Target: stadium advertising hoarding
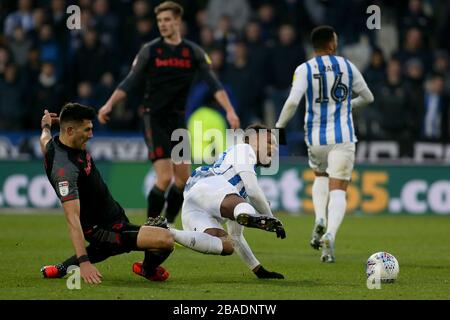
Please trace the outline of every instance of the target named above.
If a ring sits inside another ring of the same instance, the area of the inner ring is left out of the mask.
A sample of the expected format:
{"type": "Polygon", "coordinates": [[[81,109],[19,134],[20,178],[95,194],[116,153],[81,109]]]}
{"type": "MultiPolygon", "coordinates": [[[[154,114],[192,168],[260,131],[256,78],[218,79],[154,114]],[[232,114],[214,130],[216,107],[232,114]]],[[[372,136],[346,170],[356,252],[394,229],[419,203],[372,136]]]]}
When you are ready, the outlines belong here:
{"type": "MultiPolygon", "coordinates": [[[[429,214],[446,215],[450,214],[450,176],[442,173],[450,172],[450,168],[443,166],[407,166],[357,165],[353,173],[352,180],[348,190],[348,212],[367,215],[388,213],[393,214],[405,213],[418,215],[429,214]]],[[[9,208],[55,208],[59,206],[59,202],[44,173],[42,161],[0,161],[0,210],[5,211],[9,208]]],[[[281,161],[279,172],[275,175],[259,177],[259,182],[267,197],[274,211],[284,211],[294,214],[313,212],[311,192],[314,175],[306,164],[297,164],[291,161],[288,163],[281,161]]],[[[154,173],[146,162],[98,162],[97,165],[115,198],[126,208],[146,208],[146,194],[153,184],[155,177],[154,173]]]]}

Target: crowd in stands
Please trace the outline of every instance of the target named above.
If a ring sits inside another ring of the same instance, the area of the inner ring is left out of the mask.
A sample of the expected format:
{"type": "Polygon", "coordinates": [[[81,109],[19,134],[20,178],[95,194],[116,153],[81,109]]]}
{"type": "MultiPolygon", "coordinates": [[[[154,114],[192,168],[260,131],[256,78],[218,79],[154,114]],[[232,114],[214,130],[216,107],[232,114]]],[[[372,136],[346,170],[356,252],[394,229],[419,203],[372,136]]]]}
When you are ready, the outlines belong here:
{"type": "MultiPolygon", "coordinates": [[[[185,8],[183,36],[197,43],[211,56],[212,65],[228,92],[244,126],[255,121],[261,121],[273,126],[288,95],[295,68],[313,55],[308,35],[315,26],[323,24],[333,25],[339,37],[339,54],[348,57],[362,72],[375,96],[374,104],[354,112],[355,126],[360,139],[373,140],[393,140],[405,143],[418,140],[445,142],[450,141],[450,69],[449,65],[450,43],[450,2],[442,0],[367,1],[358,0],[177,0],[185,8]],[[372,3],[381,7],[381,30],[369,30],[365,23],[370,14],[365,11],[372,3]]],[[[64,102],[74,101],[100,108],[127,73],[136,54],[143,44],[159,36],[153,8],[163,1],[149,0],[0,0],[0,131],[37,130],[44,107],[57,113],[64,102]],[[78,5],[81,9],[81,30],[69,30],[65,24],[69,15],[65,9],[70,5],[78,5]]],[[[110,124],[97,128],[106,131],[138,131],[141,127],[140,114],[141,96],[137,87],[125,104],[114,111],[118,113],[110,124]]],[[[187,107],[188,115],[201,105],[216,107],[208,87],[199,78],[192,88],[187,107]]],[[[303,145],[303,110],[301,105],[300,110],[289,124],[289,137],[294,145],[303,145]]]]}

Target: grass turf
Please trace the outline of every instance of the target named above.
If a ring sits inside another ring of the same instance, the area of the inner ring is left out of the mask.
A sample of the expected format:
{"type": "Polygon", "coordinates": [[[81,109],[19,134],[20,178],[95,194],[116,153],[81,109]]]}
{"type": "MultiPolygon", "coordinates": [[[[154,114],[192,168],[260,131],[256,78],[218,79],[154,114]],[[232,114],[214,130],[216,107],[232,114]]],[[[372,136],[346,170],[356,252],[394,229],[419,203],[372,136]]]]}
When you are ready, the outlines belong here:
{"type": "MultiPolygon", "coordinates": [[[[267,269],[283,273],[286,280],[258,280],[235,255],[227,257],[203,255],[178,246],[172,255],[164,264],[171,274],[168,281],[161,283],[150,282],[133,274],[131,270],[132,263],[142,259],[142,253],[134,252],[111,258],[97,266],[104,278],[102,284],[95,286],[82,283],[81,290],[67,290],[65,279],[43,279],[39,270],[42,265],[60,262],[73,252],[63,215],[45,214],[19,215],[1,214],[0,219],[0,299],[182,299],[186,300],[195,299],[363,299],[450,299],[450,256],[448,252],[450,240],[450,217],[432,216],[347,216],[339,232],[336,247],[337,262],[333,264],[324,264],[319,261],[320,252],[309,248],[309,238],[313,223],[312,216],[298,216],[279,215],[286,227],[287,238],[283,240],[276,238],[275,234],[247,228],[245,235],[256,256],[267,269]],[[365,260],[376,251],[386,251],[396,255],[400,265],[399,279],[393,284],[382,284],[381,290],[370,290],[366,288],[365,260]]],[[[130,215],[131,222],[138,223],[144,221],[144,212],[130,215]]]]}

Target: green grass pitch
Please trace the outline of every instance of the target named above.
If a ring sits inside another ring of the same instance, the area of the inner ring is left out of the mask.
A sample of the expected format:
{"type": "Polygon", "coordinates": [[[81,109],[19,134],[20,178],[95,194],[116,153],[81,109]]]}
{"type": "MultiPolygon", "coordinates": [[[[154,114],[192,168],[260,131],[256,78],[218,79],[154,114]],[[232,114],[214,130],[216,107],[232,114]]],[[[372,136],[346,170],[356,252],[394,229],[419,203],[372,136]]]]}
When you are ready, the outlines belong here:
{"type": "MultiPolygon", "coordinates": [[[[337,263],[333,264],[324,264],[319,261],[320,252],[309,248],[309,238],[313,223],[312,216],[298,216],[279,215],[286,227],[288,237],[283,240],[276,238],[275,234],[257,230],[246,229],[245,235],[255,254],[267,269],[284,273],[286,280],[258,280],[235,255],[226,257],[205,255],[177,246],[171,257],[164,263],[171,275],[168,281],[161,283],[150,282],[133,274],[130,269],[133,262],[141,259],[143,253],[135,252],[114,257],[97,265],[104,277],[102,284],[95,286],[82,283],[81,290],[67,290],[65,279],[43,279],[39,271],[42,265],[59,262],[73,252],[63,215],[46,214],[26,215],[0,214],[0,299],[171,299],[175,300],[204,299],[227,299],[231,300],[252,299],[450,299],[450,257],[449,253],[450,233],[450,217],[432,216],[360,216],[350,215],[346,217],[338,235],[336,246],[337,263]],[[370,290],[366,288],[365,260],[376,251],[386,251],[395,255],[400,265],[400,275],[395,284],[382,284],[380,290],[370,290]]],[[[129,215],[134,223],[144,222],[144,212],[129,215]]]]}

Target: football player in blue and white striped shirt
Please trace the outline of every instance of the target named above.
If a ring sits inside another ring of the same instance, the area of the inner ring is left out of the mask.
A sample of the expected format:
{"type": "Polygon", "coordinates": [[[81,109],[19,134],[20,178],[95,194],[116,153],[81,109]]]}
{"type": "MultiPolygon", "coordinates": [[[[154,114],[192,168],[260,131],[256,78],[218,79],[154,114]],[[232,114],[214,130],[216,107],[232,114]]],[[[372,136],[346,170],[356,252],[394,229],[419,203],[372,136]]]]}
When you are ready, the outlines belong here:
{"type": "Polygon", "coordinates": [[[254,255],[243,234],[243,227],[251,227],[277,233],[277,237],[285,238],[285,231],[281,222],[273,216],[270,206],[262,190],[258,184],[255,167],[269,165],[272,157],[272,150],[275,137],[264,125],[252,125],[246,129],[246,138],[243,143],[238,143],[232,146],[220,155],[212,167],[204,166],[194,170],[185,187],[182,211],[182,218],[183,230],[170,229],[176,242],[191,249],[202,253],[220,255],[230,255],[235,251],[247,266],[259,278],[271,278],[282,279],[284,275],[266,270],[254,255]],[[226,223],[227,227],[226,232],[222,224],[226,223]]]}
{"type": "Polygon", "coordinates": [[[306,98],[305,127],[305,140],[308,147],[309,165],[314,171],[316,177],[313,184],[312,195],[316,218],[311,242],[311,246],[316,249],[322,248],[321,261],[326,262],[335,262],[334,243],[337,231],[344,217],[346,208],[346,191],[354,165],[356,137],[352,117],[352,108],[363,106],[373,101],[373,96],[359,70],[346,58],[335,55],[337,47],[337,36],[332,27],[328,26],[319,26],[312,31],[311,38],[315,56],[299,66],[295,71],[291,91],[276,124],[276,128],[285,128],[288,122],[294,114],[302,97],[306,98]],[[352,93],[358,94],[358,98],[352,98],[352,93]],[[328,224],[326,215],[328,205],[328,224]]]}

